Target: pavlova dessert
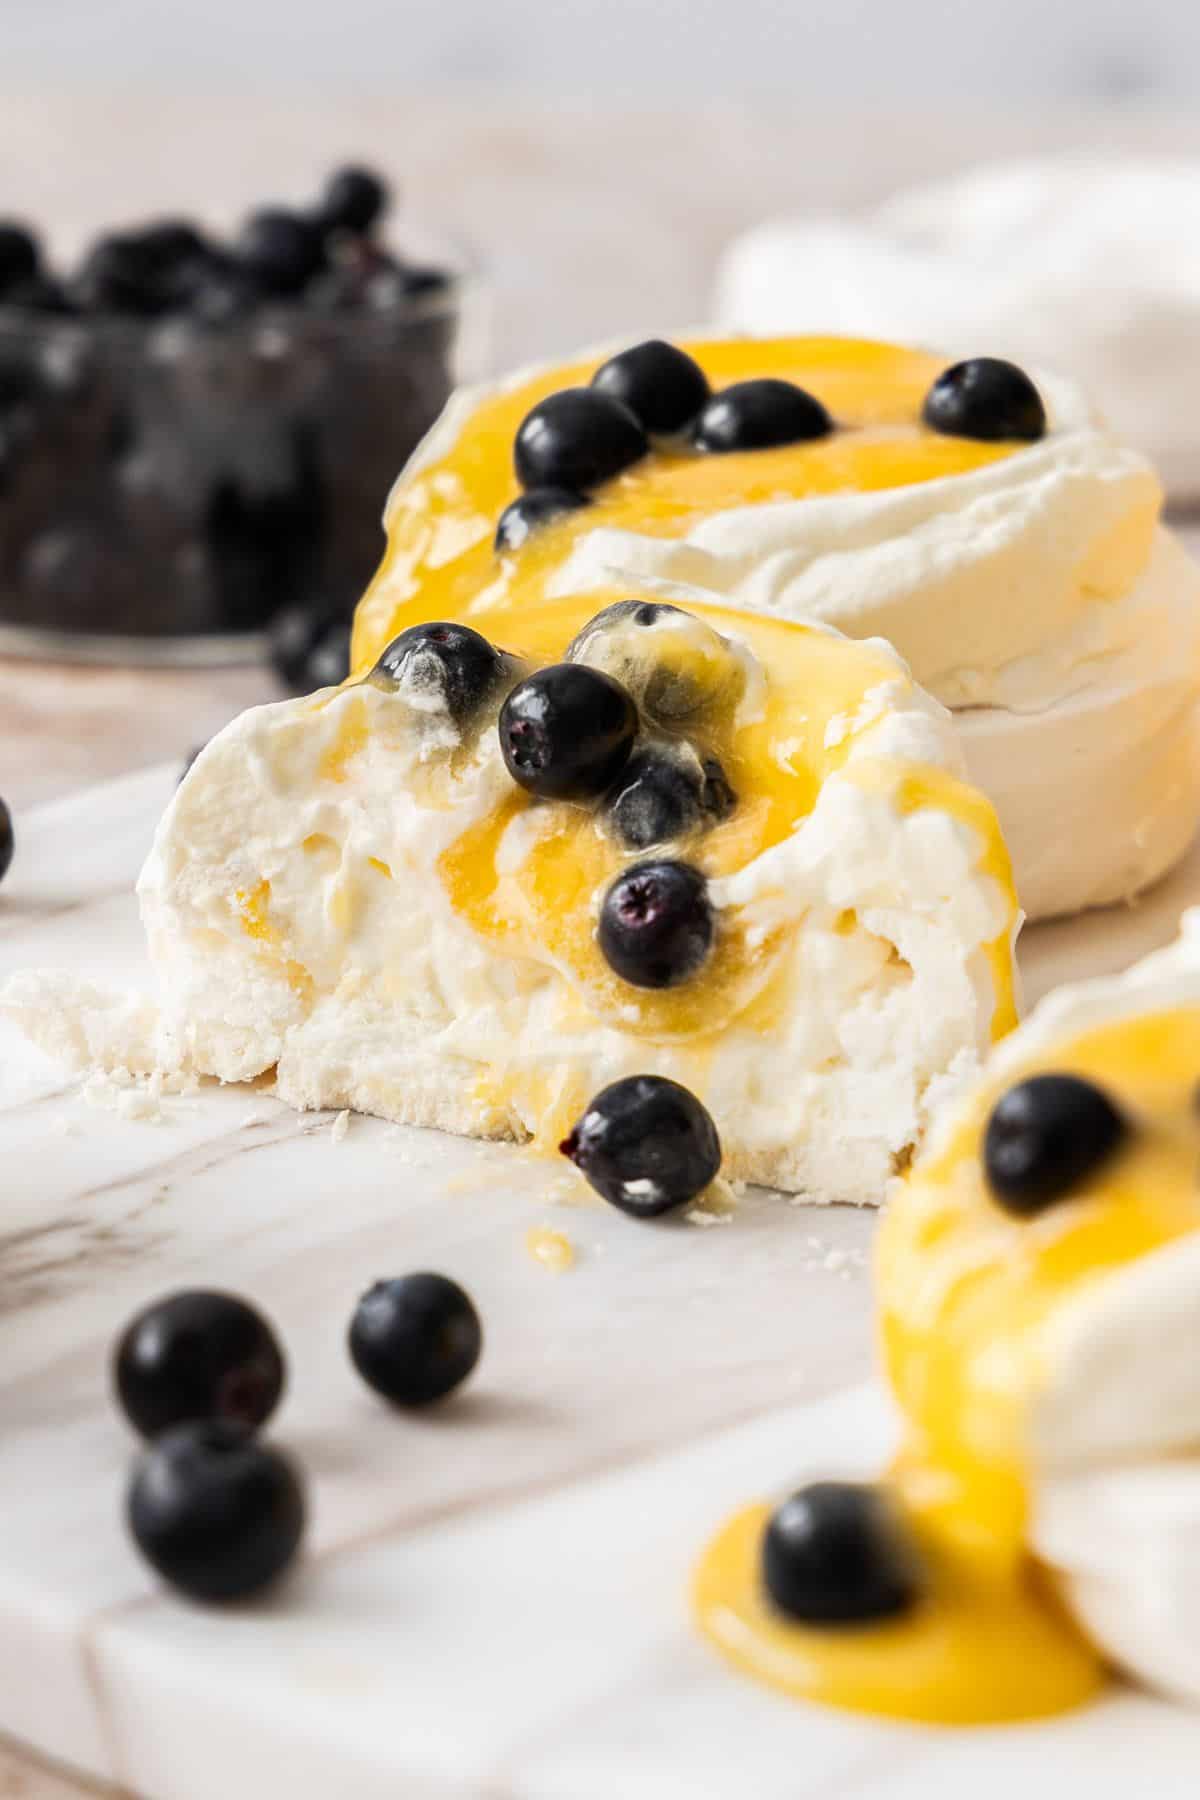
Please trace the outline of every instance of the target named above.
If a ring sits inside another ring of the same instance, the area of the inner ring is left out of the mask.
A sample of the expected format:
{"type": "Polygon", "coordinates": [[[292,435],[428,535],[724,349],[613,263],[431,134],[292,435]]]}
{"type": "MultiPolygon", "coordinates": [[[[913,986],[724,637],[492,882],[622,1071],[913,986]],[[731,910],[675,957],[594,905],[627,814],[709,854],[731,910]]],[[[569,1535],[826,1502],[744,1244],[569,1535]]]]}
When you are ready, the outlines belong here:
{"type": "Polygon", "coordinates": [[[883,1217],[875,1267],[883,1360],[902,1421],[898,1455],[878,1487],[827,1481],[735,1517],[706,1551],[694,1593],[701,1627],[736,1664],[778,1688],[866,1711],[955,1723],[1028,1717],[1076,1705],[1102,1685],[1109,1662],[1170,1693],[1200,1702],[1196,1543],[1200,1530],[1200,1113],[1200,912],[1188,914],[1179,943],[1124,974],[1057,991],[996,1051],[976,1089],[946,1114],[883,1217]]]}
{"type": "Polygon", "coordinates": [[[467,620],[496,637],[553,601],[623,582],[696,584],[739,612],[829,623],[857,637],[883,636],[896,646],[920,683],[953,711],[971,774],[998,807],[1027,915],[1054,915],[1131,896],[1167,870],[1192,838],[1200,808],[1200,573],[1160,522],[1162,490],[1150,464],[1107,432],[1073,384],[985,356],[961,362],[883,343],[827,338],[737,339],[671,345],[658,341],[536,372],[456,399],[391,494],[387,559],[358,613],[355,664],[365,669],[403,625],[434,617],[467,620]]]}
{"type": "Polygon", "coordinates": [[[391,497],[386,561],[357,614],[353,675],[342,686],[244,714],[203,750],[164,816],[138,890],[160,993],[132,1000],[41,972],[11,982],[2,1005],[49,1049],[76,1061],[245,1081],[272,1074],[280,1097],[301,1108],[344,1107],[457,1132],[561,1146],[600,1191],[635,1213],[688,1200],[716,1170],[828,1201],[874,1202],[912,1154],[935,1108],[1016,1021],[1012,941],[1020,918],[1008,855],[992,805],[966,781],[952,719],[872,630],[892,614],[854,618],[854,639],[792,605],[697,586],[671,558],[700,558],[706,521],[801,513],[821,489],[850,488],[838,506],[942,488],[1020,458],[1011,447],[920,425],[920,401],[939,365],[886,347],[711,345],[691,353],[653,342],[587,370],[558,371],[458,402],[391,497]]]}

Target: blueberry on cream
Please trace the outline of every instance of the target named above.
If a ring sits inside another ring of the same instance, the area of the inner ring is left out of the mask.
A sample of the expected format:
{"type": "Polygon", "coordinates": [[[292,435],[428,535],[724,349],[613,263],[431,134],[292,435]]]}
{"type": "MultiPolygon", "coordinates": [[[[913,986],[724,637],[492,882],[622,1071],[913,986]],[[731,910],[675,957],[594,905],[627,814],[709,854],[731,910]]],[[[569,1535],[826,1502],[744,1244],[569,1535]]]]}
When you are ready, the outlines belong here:
{"type": "Polygon", "coordinates": [[[927,394],[923,409],[924,420],[934,431],[986,441],[1023,440],[1033,442],[1043,437],[1048,427],[1044,403],[1032,379],[1016,365],[998,358],[980,357],[955,364],[939,375],[927,394]]]}
{"type": "Polygon", "coordinates": [[[662,340],[654,338],[611,357],[592,377],[591,387],[624,403],[650,436],[671,437],[687,431],[709,400],[711,390],[703,369],[685,351],[662,340]]]}
{"type": "Polygon", "coordinates": [[[711,452],[730,452],[774,448],[823,438],[834,431],[833,422],[825,408],[813,395],[791,382],[774,378],[762,378],[733,384],[714,395],[697,419],[694,436],[699,449],[711,452]]]}
{"type": "Polygon", "coordinates": [[[588,504],[587,496],[573,488],[547,485],[532,488],[509,503],[499,516],[494,541],[497,552],[519,551],[533,533],[545,525],[588,504]]]}
{"type": "Polygon", "coordinates": [[[659,989],[672,987],[695,976],[711,951],[717,924],[703,873],[691,865],[674,859],[638,862],[619,875],[603,896],[596,936],[605,959],[619,977],[637,987],[659,989]]]}
{"type": "Polygon", "coordinates": [[[619,400],[595,388],[569,388],[549,396],[530,411],[516,433],[513,456],[517,478],[527,490],[551,486],[587,492],[623,473],[646,454],[648,447],[645,432],[633,412],[619,400]]]}

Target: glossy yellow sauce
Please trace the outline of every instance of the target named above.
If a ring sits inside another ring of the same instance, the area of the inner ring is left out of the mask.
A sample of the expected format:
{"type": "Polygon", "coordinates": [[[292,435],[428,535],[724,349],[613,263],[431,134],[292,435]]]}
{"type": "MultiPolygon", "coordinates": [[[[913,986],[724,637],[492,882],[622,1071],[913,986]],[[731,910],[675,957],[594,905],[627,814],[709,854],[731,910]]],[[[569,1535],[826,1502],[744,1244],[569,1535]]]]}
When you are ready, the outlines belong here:
{"type": "MultiPolygon", "coordinates": [[[[994,812],[984,797],[943,771],[868,756],[859,741],[873,722],[854,723],[865,696],[883,682],[905,682],[892,659],[873,648],[813,628],[688,601],[687,611],[750,647],[766,675],[762,710],[746,719],[737,716],[737,690],[684,734],[702,755],[717,756],[738,799],[731,816],[686,842],[680,852],[713,879],[734,874],[792,833],[812,810],[824,781],[844,767],[855,747],[854,781],[895,797],[900,811],[935,806],[973,827],[978,844],[978,868],[996,881],[1006,923],[987,949],[994,982],[993,1035],[1004,1035],[1017,1020],[1011,936],[1018,909],[1008,855],[994,812]]],[[[639,990],[616,977],[601,953],[593,930],[600,897],[619,870],[640,858],[607,833],[592,808],[535,800],[515,786],[498,809],[464,832],[440,858],[440,876],[459,914],[499,951],[555,965],[571,978],[560,1002],[565,1014],[597,1016],[653,1043],[687,1043],[699,1067],[734,1020],[765,1030],[794,997],[775,978],[791,942],[788,929],[759,938],[734,905],[722,908],[714,952],[698,977],[666,991],[639,990]],[[509,833],[529,830],[519,858],[503,855],[509,833]]],[[[577,631],[615,594],[543,602],[526,616],[507,618],[500,641],[535,663],[558,659],[577,631]]],[[[537,1139],[555,1143],[590,1096],[563,1086],[550,1093],[543,1073],[518,1070],[482,1080],[479,1099],[489,1106],[518,1106],[523,1116],[542,1120],[537,1139]]]]}
{"type": "Polygon", "coordinates": [[[704,369],[713,387],[766,374],[794,381],[822,400],[838,428],[827,438],[776,449],[709,455],[659,448],[598,492],[589,507],[543,527],[518,551],[498,557],[492,544],[499,513],[520,492],[513,468],[513,443],[526,412],[550,393],[589,381],[602,357],[540,371],[486,397],[467,419],[448,454],[400,480],[389,503],[387,551],[378,573],[357,611],[352,664],[360,672],[370,666],[393,636],[410,624],[439,618],[468,619],[486,634],[512,615],[525,616],[545,600],[549,584],[582,534],[609,524],[660,537],[680,536],[701,517],[728,508],[834,493],[888,489],[968,472],[999,460],[1022,446],[987,444],[932,433],[920,423],[921,403],[946,359],[901,347],[850,338],[696,341],[683,345],[704,369]]]}
{"type": "Polygon", "coordinates": [[[1026,1547],[1029,1406],[1042,1378],[1042,1346],[1049,1321],[1084,1285],[1200,1226],[1200,1125],[1195,1100],[1200,1066],[1200,1011],[1184,1009],[1111,1023],[982,1085],[947,1142],[917,1164],[881,1222],[875,1270],[884,1365],[905,1421],[901,1449],[888,1478],[911,1521],[931,1571],[930,1591],[908,1615],[877,1627],[813,1630],[781,1618],[763,1598],[758,1577],[759,1540],[768,1513],[761,1506],[739,1514],[708,1547],[697,1573],[694,1598],[701,1628],[736,1665],[786,1692],[866,1712],[950,1723],[1027,1718],[1066,1709],[1086,1699],[1106,1679],[1099,1660],[1058,1605],[1026,1547]],[[1085,1075],[1111,1093],[1135,1127],[1123,1148],[1074,1194],[1031,1219],[1016,1218],[994,1203],[984,1181],[980,1152],[987,1118],[1000,1092],[1014,1081],[1048,1069],[1085,1075]]]}
{"type": "MultiPolygon", "coordinates": [[[[512,456],[516,428],[537,399],[591,376],[596,361],[549,370],[487,397],[467,419],[444,458],[402,479],[391,501],[387,556],[355,619],[354,665],[360,681],[400,629],[433,618],[464,619],[531,667],[559,660],[580,628],[628,587],[561,598],[547,589],[578,534],[608,520],[668,535],[717,508],[837,491],[881,488],[964,472],[1005,456],[1016,446],[984,445],[931,433],[919,423],[923,397],[944,363],[925,353],[852,340],[797,339],[690,344],[715,387],[753,374],[783,374],[815,392],[838,423],[830,438],[780,449],[710,456],[655,447],[642,463],[598,492],[591,506],[534,534],[519,551],[497,556],[492,541],[499,512],[518,492],[512,456]]],[[[700,976],[665,993],[636,989],[615,976],[598,949],[594,928],[601,895],[618,872],[635,858],[605,830],[599,809],[534,801],[514,785],[492,814],[471,825],[442,855],[438,871],[458,913],[499,952],[552,965],[566,975],[557,1003],[565,1026],[600,1019],[654,1043],[687,1043],[699,1072],[733,1020],[767,1032],[794,998],[776,977],[789,948],[789,929],[762,937],[749,931],[735,906],[722,908],[714,951],[700,976]]],[[[729,659],[721,654],[710,669],[692,644],[666,633],[657,654],[693,658],[685,672],[694,684],[715,683],[712,704],[678,730],[701,756],[717,756],[738,800],[730,816],[676,848],[713,879],[735,874],[789,835],[812,810],[825,780],[842,769],[872,720],[855,718],[872,689],[904,678],[880,651],[809,627],[690,601],[686,609],[750,648],[766,675],[762,706],[738,710],[742,681],[719,693],[729,659]]],[[[1017,911],[1007,854],[989,803],[942,772],[858,756],[854,780],[895,797],[900,808],[938,807],[974,828],[981,871],[995,878],[1005,922],[988,950],[993,978],[995,1036],[1016,1022],[1011,939],[1017,911]]],[[[589,1097],[543,1072],[495,1070],[480,1078],[479,1105],[539,1120],[538,1141],[556,1142],[589,1097]]],[[[358,698],[342,696],[336,733],[319,766],[322,780],[344,783],[372,731],[390,728],[358,698]]],[[[453,807],[460,752],[414,771],[423,805],[453,807]]],[[[245,927],[267,953],[285,954],[261,896],[241,907],[245,927]]],[[[334,893],[328,908],[331,928],[344,933],[355,923],[352,896],[334,893]]]]}

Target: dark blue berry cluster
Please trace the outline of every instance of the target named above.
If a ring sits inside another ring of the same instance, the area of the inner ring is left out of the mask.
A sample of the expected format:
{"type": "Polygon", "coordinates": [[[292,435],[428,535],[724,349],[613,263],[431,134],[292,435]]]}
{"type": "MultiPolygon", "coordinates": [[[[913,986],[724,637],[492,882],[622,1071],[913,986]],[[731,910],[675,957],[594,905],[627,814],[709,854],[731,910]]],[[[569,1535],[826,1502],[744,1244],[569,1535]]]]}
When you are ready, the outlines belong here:
{"type": "MultiPolygon", "coordinates": [[[[303,1478],[295,1460],[256,1436],[281,1401],[286,1363],[276,1333],[259,1311],[238,1297],[214,1290],[188,1290],[156,1302],[132,1320],[114,1349],[113,1378],[119,1405],[146,1444],[135,1465],[125,1504],[129,1528],[144,1557],[165,1581],[195,1600],[225,1602],[258,1592],[279,1578],[294,1558],[305,1530],[306,1506],[303,1478]]],[[[347,1341],[353,1364],[370,1387],[397,1406],[420,1407],[445,1398],[472,1373],[482,1350],[482,1329],[474,1305],[461,1287],[443,1275],[420,1272],[376,1283],[363,1295],[351,1319],[347,1341]]]]}

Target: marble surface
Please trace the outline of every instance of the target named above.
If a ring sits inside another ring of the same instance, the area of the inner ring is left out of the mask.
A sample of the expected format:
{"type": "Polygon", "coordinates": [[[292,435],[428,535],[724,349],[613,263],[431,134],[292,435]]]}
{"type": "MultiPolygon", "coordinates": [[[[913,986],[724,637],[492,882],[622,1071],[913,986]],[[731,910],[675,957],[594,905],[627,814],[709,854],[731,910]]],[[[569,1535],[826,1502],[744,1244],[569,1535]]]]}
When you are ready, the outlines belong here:
{"type": "MultiPolygon", "coordinates": [[[[614,1463],[673,1445],[860,1378],[870,1359],[862,1272],[804,1268],[831,1248],[862,1252],[871,1220],[851,1214],[810,1221],[754,1208],[730,1228],[661,1237],[689,1285],[658,1301],[664,1253],[600,1215],[564,1222],[499,1163],[475,1237],[462,1190],[425,1205],[433,1178],[357,1123],[341,1146],[301,1139],[295,1123],[247,1126],[237,1096],[211,1096],[208,1139],[184,1113],[152,1126],[85,1109],[5,1042],[0,1055],[0,1133],[37,1151],[6,1191],[12,1212],[0,1251],[0,1457],[47,1472],[82,1489],[72,1532],[50,1531],[27,1569],[0,1563],[0,1724],[78,1761],[97,1720],[98,1666],[80,1647],[123,1641],[128,1685],[132,1622],[163,1613],[120,1544],[114,1507],[129,1446],[105,1408],[103,1356],[114,1325],[141,1295],[223,1266],[270,1302],[294,1336],[319,1277],[286,1300],[266,1245],[256,1253],[256,1181],[312,1183],[304,1217],[363,1186],[363,1205],[321,1307],[336,1340],[352,1293],[382,1254],[470,1257],[493,1330],[469,1431],[381,1421],[348,1386],[336,1352],[299,1351],[307,1370],[279,1424],[317,1469],[319,1533],[333,1529],[364,1457],[406,1504],[503,1507],[512,1431],[547,1494],[614,1463]],[[84,1637],[73,1571],[89,1538],[115,1559],[127,1585],[84,1637]],[[556,1279],[527,1262],[524,1226],[545,1220],[567,1228],[585,1253],[576,1271],[556,1279]],[[306,1393],[338,1378],[346,1412],[308,1436],[306,1393]],[[631,1297],[655,1328],[643,1348],[612,1328],[631,1297]],[[216,1234],[186,1251],[191,1207],[216,1234]],[[555,1436],[569,1443],[572,1475],[550,1461],[555,1436]],[[597,1416],[614,1393],[619,1401],[597,1444],[597,1416]],[[561,1365],[548,1400],[539,1383],[561,1365]]],[[[256,67],[253,93],[162,93],[154,82],[101,94],[28,82],[0,95],[0,175],[6,192],[70,255],[97,225],[168,207],[227,222],[256,197],[298,198],[331,161],[352,154],[377,158],[399,178],[415,213],[476,246],[494,295],[496,365],[618,332],[670,328],[702,314],[714,260],[729,235],[777,211],[875,201],[891,188],[982,156],[1102,142],[1108,149],[1200,152],[1195,115],[1066,107],[999,112],[944,96],[937,107],[711,103],[641,108],[496,96],[269,94],[256,67]]],[[[164,783],[154,776],[32,815],[28,809],[74,788],[185,751],[274,686],[263,670],[88,670],[0,663],[0,791],[17,808],[22,858],[0,894],[0,970],[43,959],[134,971],[138,948],[126,889],[164,783]]],[[[793,1771],[787,1795],[829,1790],[823,1763],[808,1781],[807,1758],[842,1722],[797,1716],[710,1668],[682,1630],[676,1588],[662,1581],[662,1636],[624,1661],[624,1678],[571,1711],[482,1789],[493,1800],[630,1795],[629,1768],[658,1763],[664,1800],[775,1790],[741,1778],[759,1742],[793,1771]],[[668,1754],[696,1735],[714,1762],[708,1789],[668,1754]]],[[[105,1721],[93,1770],[159,1781],[168,1719],[193,1704],[174,1650],[133,1703],[124,1687],[125,1740],[105,1721]]],[[[1032,990],[1072,963],[1120,962],[1129,946],[1122,914],[1027,940],[1032,990]]],[[[0,1800],[63,1800],[84,1790],[0,1744],[0,1800]]],[[[1121,1770],[1145,1710],[1131,1701],[1088,1725],[1100,1768],[1121,1770]]],[[[1074,1733],[1038,1737],[1047,1762],[1030,1791],[1092,1766],[1074,1733]]],[[[924,1737],[905,1761],[888,1733],[893,1792],[926,1795],[924,1737]]],[[[807,1426],[785,1424],[764,1480],[791,1478],[807,1451],[807,1426]]],[[[160,1788],[166,1794],[207,1771],[190,1727],[160,1788]]],[[[974,1741],[938,1746],[939,1765],[983,1783],[974,1741]]],[[[287,1791],[251,1759],[235,1767],[227,1792],[287,1791]]],[[[1169,908],[1200,885],[1198,868],[1161,899],[1152,929],[1169,936],[1169,908]]],[[[988,1740],[997,1785],[1027,1752],[988,1740]]],[[[865,1778],[880,1760],[870,1731],[854,1727],[865,1778]]],[[[686,1494],[664,1508],[690,1553],[686,1494]]],[[[1183,1724],[1159,1715],[1154,1737],[1168,1748],[1183,1724]]],[[[734,1445],[726,1454],[739,1495],[747,1478],[734,1445]]],[[[237,1723],[213,1730],[224,1755],[237,1723]]],[[[1189,1792],[1159,1772],[1158,1793],[1189,1792]]]]}
{"type": "MultiPolygon", "coordinates": [[[[813,1472],[867,1469],[884,1453],[889,1423],[869,1375],[868,1213],[798,1209],[772,1194],[751,1194],[728,1224],[639,1226],[558,1181],[556,1171],[524,1153],[354,1120],[340,1142],[327,1115],[299,1118],[257,1091],[213,1089],[163,1100],[159,1117],[137,1119],[109,1089],[93,1104],[5,1026],[0,1032],[0,1150],[8,1176],[0,1261],[0,1729],[98,1781],[161,1800],[261,1793],[524,1800],[726,1800],[803,1800],[806,1795],[949,1796],[967,1779],[982,1797],[1085,1773],[1093,1796],[1192,1793],[1200,1721],[1129,1693],[1049,1727],[953,1735],[881,1726],[791,1706],[731,1675],[691,1633],[685,1599],[688,1565],[729,1506],[813,1472]],[[157,1589],[123,1536],[119,1505],[133,1445],[108,1397],[107,1349],[136,1306],[173,1286],[205,1282],[246,1291],[276,1319],[291,1357],[291,1385],[274,1430],[307,1469],[313,1507],[308,1551],[295,1577],[268,1603],[210,1614],[157,1589]],[[378,1274],[434,1265],[466,1282],[485,1317],[487,1348],[476,1382],[435,1417],[393,1417],[357,1383],[342,1344],[353,1299],[378,1274]],[[572,1239],[577,1266],[554,1276],[527,1253],[527,1229],[547,1223],[572,1239]]],[[[0,971],[53,962],[117,982],[147,978],[130,886],[176,769],[139,774],[24,815],[13,872],[0,891],[0,971]]],[[[1063,971],[1108,966],[1170,936],[1180,904],[1200,891],[1200,855],[1144,906],[1028,934],[1023,960],[1033,994],[1063,971]]]]}

